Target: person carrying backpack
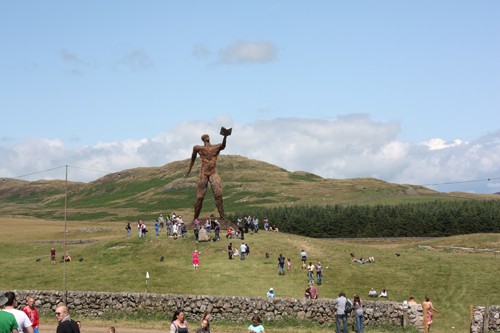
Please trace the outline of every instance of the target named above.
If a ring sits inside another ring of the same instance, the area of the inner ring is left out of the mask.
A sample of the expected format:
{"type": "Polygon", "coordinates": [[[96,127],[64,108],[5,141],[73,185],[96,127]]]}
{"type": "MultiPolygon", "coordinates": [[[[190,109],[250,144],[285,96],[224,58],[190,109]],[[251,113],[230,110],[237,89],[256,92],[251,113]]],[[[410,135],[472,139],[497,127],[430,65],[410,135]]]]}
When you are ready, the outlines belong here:
{"type": "Polygon", "coordinates": [[[333,304],[337,306],[336,319],[336,333],[348,333],[347,318],[350,314],[352,310],[352,304],[345,296],[345,292],[340,292],[338,298],[333,301],[333,304]]]}

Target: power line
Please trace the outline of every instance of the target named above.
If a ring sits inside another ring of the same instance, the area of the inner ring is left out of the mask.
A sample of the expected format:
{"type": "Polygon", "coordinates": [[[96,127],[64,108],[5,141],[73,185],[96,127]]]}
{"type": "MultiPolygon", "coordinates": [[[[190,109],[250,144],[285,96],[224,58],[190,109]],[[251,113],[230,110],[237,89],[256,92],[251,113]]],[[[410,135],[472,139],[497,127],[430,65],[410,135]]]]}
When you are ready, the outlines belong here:
{"type": "MultiPolygon", "coordinates": [[[[26,174],[14,177],[9,177],[13,179],[18,179],[33,175],[44,173],[55,170],[67,167],[65,166],[61,166],[57,167],[49,169],[36,172],[26,174]]],[[[7,178],[9,178],[8,176],[7,178]]]]}
{"type": "Polygon", "coordinates": [[[115,172],[109,171],[99,170],[95,169],[87,168],[76,166],[68,165],[68,167],[83,170],[90,171],[98,173],[110,174],[115,172]]]}
{"type": "Polygon", "coordinates": [[[94,169],[81,167],[77,166],[67,165],[63,165],[65,166],[60,166],[44,170],[34,172],[17,176],[13,177],[6,177],[2,180],[5,182],[5,178],[15,179],[19,179],[34,175],[45,173],[56,170],[68,167],[68,168],[72,168],[77,169],[99,173],[109,174],[114,172],[108,171],[98,170],[94,169]]]}
{"type": "Polygon", "coordinates": [[[444,185],[461,184],[468,183],[483,182],[495,180],[499,180],[500,178],[500,177],[496,177],[492,178],[481,179],[471,180],[458,181],[446,182],[438,183],[426,184],[422,184],[422,186],[433,186],[444,185]]]}

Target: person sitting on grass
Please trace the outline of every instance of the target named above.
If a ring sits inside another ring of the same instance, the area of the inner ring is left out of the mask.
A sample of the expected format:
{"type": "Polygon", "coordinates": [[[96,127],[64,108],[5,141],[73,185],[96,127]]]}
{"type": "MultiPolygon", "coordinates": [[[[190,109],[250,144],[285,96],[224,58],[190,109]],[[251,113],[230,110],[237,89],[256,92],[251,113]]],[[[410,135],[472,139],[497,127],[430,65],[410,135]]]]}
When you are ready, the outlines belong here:
{"type": "Polygon", "coordinates": [[[382,298],[388,298],[388,293],[386,289],[382,289],[382,290],[379,296],[377,297],[382,298]]]}

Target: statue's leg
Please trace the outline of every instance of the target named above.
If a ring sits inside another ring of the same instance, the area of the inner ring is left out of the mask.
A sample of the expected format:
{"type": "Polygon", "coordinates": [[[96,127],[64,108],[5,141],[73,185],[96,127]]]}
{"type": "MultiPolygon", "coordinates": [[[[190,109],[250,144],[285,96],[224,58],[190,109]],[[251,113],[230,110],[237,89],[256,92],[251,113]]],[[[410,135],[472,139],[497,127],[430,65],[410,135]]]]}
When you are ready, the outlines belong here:
{"type": "Polygon", "coordinates": [[[215,201],[215,203],[221,219],[224,219],[224,209],[223,205],[222,186],[222,181],[220,177],[217,173],[214,173],[210,178],[212,191],[214,195],[215,201]]]}
{"type": "Polygon", "coordinates": [[[197,199],[194,205],[194,219],[198,218],[201,212],[203,201],[207,190],[208,182],[208,177],[204,176],[202,174],[198,177],[197,190],[197,199]]]}

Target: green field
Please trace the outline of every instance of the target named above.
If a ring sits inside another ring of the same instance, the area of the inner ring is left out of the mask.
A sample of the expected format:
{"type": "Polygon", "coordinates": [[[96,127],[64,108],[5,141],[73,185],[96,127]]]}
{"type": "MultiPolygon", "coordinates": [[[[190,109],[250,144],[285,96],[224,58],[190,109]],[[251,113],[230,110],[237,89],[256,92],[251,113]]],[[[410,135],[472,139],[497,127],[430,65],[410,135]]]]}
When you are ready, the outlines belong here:
{"type": "MultiPolygon", "coordinates": [[[[365,300],[370,287],[388,289],[390,300],[399,302],[413,295],[419,302],[428,294],[440,312],[433,327],[434,332],[464,332],[468,329],[469,305],[500,305],[499,275],[500,267],[500,234],[479,234],[421,240],[402,239],[398,240],[337,240],[315,239],[281,233],[267,232],[246,235],[245,241],[250,245],[251,255],[244,261],[227,259],[226,249],[228,241],[224,238],[219,242],[194,243],[192,231],[188,233],[189,239],[168,240],[164,232],[157,239],[151,231],[146,239],[139,239],[134,231],[131,238],[125,237],[124,223],[112,222],[67,221],[66,249],[72,256],[74,262],[50,266],[49,249],[54,246],[61,256],[64,251],[64,222],[24,218],[0,218],[2,234],[0,245],[2,272],[0,290],[24,289],[145,292],[145,275],[149,272],[148,292],[215,295],[254,296],[264,297],[267,290],[273,286],[278,297],[302,298],[307,284],[306,272],[299,268],[299,251],[305,249],[311,262],[321,261],[324,268],[323,285],[319,287],[319,298],[334,298],[341,290],[350,296],[358,292],[365,300]],[[292,271],[283,277],[277,274],[276,259],[280,253],[292,260],[292,271]],[[359,257],[375,257],[375,264],[359,264],[351,262],[350,252],[359,257]],[[200,252],[201,268],[194,271],[191,265],[191,254],[196,248],[200,252]],[[158,259],[162,256],[166,257],[163,263],[158,259]]],[[[232,240],[238,246],[242,241],[232,240]]]]}

